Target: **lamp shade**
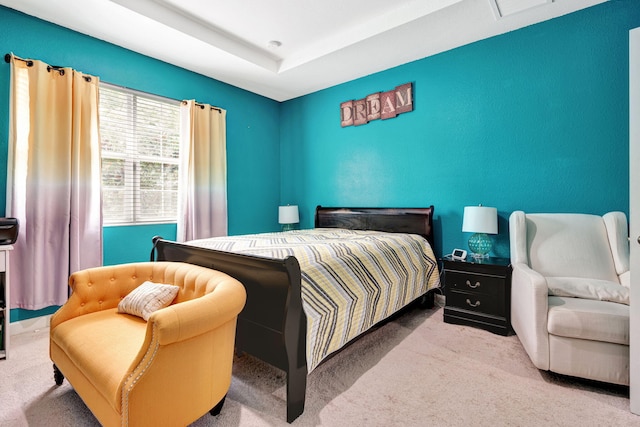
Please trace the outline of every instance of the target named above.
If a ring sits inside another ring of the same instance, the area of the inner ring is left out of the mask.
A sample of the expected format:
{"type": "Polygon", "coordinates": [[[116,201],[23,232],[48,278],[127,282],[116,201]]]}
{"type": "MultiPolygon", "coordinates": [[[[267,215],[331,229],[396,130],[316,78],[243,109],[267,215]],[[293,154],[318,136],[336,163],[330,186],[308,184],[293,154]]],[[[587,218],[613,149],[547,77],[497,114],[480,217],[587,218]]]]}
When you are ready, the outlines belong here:
{"type": "Polygon", "coordinates": [[[288,205],[286,206],[279,206],[279,221],[278,219],[279,224],[294,224],[299,222],[299,211],[297,205],[288,205]]]}
{"type": "Polygon", "coordinates": [[[462,232],[497,234],[498,230],[497,219],[497,209],[493,207],[477,206],[468,206],[464,208],[462,232]]]}

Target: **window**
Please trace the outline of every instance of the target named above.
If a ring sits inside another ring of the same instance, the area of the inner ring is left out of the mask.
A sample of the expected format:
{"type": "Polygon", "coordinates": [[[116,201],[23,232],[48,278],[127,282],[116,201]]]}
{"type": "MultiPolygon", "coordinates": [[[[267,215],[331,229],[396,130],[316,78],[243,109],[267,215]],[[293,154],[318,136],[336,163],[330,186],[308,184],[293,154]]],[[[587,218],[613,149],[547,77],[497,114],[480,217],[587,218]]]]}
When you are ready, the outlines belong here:
{"type": "Polygon", "coordinates": [[[103,221],[105,225],[150,223],[157,222],[176,222],[177,212],[179,153],[179,133],[180,121],[179,102],[101,83],[99,107],[102,154],[103,221]]]}

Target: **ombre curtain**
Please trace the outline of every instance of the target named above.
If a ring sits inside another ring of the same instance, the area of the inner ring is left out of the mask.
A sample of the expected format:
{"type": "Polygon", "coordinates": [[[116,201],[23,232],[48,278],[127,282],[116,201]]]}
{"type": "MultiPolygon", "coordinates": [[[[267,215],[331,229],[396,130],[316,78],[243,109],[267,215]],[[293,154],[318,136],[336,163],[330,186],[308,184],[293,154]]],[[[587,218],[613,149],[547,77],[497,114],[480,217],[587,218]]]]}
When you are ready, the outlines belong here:
{"type": "Polygon", "coordinates": [[[206,104],[200,104],[191,100],[181,102],[181,157],[178,205],[177,240],[182,241],[227,235],[227,173],[226,150],[226,111],[206,104]]]}
{"type": "Polygon", "coordinates": [[[76,270],[102,265],[102,236],[100,150],[98,114],[98,78],[83,74],[70,68],[52,67],[38,60],[24,60],[11,56],[10,119],[7,176],[7,216],[19,218],[20,232],[10,256],[11,307],[33,310],[65,303],[68,297],[68,276],[76,270]]]}

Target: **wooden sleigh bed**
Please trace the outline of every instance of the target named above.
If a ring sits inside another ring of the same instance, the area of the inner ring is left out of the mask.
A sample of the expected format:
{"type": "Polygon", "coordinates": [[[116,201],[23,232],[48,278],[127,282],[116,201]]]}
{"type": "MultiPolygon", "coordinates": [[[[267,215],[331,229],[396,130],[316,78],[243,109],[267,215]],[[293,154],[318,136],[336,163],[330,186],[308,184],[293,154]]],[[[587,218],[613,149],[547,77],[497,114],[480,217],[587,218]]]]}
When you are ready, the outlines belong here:
{"type": "MultiPolygon", "coordinates": [[[[303,412],[305,399],[308,370],[306,353],[307,345],[307,318],[303,306],[302,276],[299,260],[292,255],[282,259],[224,251],[194,246],[190,243],[179,243],[154,237],[151,261],[180,261],[194,264],[225,272],[243,283],[247,291],[247,304],[237,319],[236,350],[250,354],[286,372],[287,422],[292,422],[303,412]]],[[[375,230],[391,233],[406,233],[422,236],[433,249],[433,206],[426,208],[332,208],[317,206],[315,214],[315,229],[375,230]]],[[[433,306],[433,288],[419,297],[423,303],[433,306]]],[[[436,260],[432,274],[438,275],[436,260]]]]}

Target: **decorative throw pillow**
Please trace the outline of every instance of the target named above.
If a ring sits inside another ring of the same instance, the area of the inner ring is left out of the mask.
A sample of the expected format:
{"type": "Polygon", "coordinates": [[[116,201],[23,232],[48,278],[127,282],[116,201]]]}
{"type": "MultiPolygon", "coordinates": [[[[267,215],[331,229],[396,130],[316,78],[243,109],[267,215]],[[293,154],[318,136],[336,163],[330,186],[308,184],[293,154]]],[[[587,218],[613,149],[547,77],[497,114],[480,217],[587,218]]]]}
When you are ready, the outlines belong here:
{"type": "Polygon", "coordinates": [[[629,288],[628,288],[617,283],[604,280],[567,277],[548,277],[546,278],[549,291],[549,295],[573,297],[614,302],[629,305],[629,288]]]}
{"type": "Polygon", "coordinates": [[[161,284],[148,281],[145,281],[121,300],[118,306],[118,312],[134,315],[143,318],[146,322],[153,312],[169,305],[176,296],[180,288],[177,286],[165,284],[161,284]]]}

